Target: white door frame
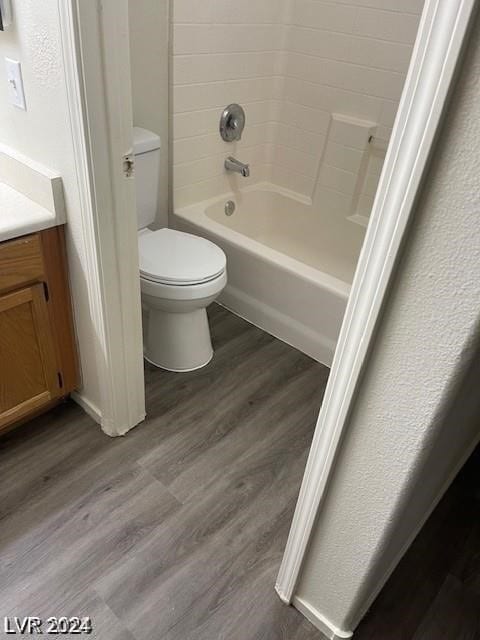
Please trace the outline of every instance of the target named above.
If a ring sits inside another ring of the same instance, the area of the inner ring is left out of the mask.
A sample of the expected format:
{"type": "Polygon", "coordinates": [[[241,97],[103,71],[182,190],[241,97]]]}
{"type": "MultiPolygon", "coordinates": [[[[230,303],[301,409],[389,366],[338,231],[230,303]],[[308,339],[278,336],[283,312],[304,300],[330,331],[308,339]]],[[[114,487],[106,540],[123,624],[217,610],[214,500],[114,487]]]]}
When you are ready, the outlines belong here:
{"type": "Polygon", "coordinates": [[[103,430],[111,436],[123,435],[145,418],[145,401],[136,215],[135,208],[134,181],[124,173],[124,157],[132,152],[132,119],[128,33],[128,0],[58,0],[59,20],[78,185],[81,197],[84,244],[90,270],[85,275],[91,308],[91,314],[99,345],[97,356],[102,406],[100,416],[85,400],[80,393],[74,397],[102,426],[103,430]]]}
{"type": "Polygon", "coordinates": [[[277,593],[284,602],[291,603],[316,519],[325,496],[348,417],[373,340],[374,334],[398,260],[408,224],[441,120],[467,33],[476,0],[426,0],[412,57],[366,235],[353,283],[334,358],[284,555],[276,583],[277,593]]]}

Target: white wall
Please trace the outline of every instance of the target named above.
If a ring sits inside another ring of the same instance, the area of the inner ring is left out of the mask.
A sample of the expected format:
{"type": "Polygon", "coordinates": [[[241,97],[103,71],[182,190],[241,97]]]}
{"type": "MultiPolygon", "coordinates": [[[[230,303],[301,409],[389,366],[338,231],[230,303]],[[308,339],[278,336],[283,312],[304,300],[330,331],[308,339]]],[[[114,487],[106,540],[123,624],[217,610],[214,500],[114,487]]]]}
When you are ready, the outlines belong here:
{"type": "MultiPolygon", "coordinates": [[[[319,0],[292,0],[286,51],[283,55],[284,93],[279,117],[281,133],[278,142],[284,150],[276,156],[281,167],[280,174],[275,167],[274,177],[293,189],[312,196],[317,178],[318,166],[329,135],[332,112],[378,123],[375,134],[378,139],[388,142],[407,70],[424,0],[412,0],[407,3],[388,0],[373,1],[337,0],[333,2],[323,2],[319,0]],[[298,150],[307,155],[296,157],[291,150],[298,150]],[[303,148],[299,148],[298,141],[302,135],[305,139],[303,148]],[[290,142],[294,140],[298,142],[294,147],[290,142]]],[[[347,137],[346,142],[338,141],[323,159],[319,182],[327,188],[348,196],[353,194],[361,160],[358,145],[347,137]]]]}
{"type": "MultiPolygon", "coordinates": [[[[220,3],[208,0],[195,7],[187,0],[173,0],[173,97],[174,179],[176,206],[216,195],[234,186],[248,184],[243,178],[225,176],[223,160],[230,151],[252,165],[251,182],[267,179],[309,197],[313,196],[317,182],[323,187],[321,197],[339,203],[348,214],[352,206],[352,196],[356,190],[364,148],[349,142],[332,143],[324,157],[333,112],[378,123],[375,133],[378,145],[383,149],[389,139],[424,0],[412,0],[402,3],[391,0],[271,0],[265,3],[246,0],[240,3],[230,0],[220,3]],[[243,140],[237,144],[222,143],[218,134],[218,120],[223,107],[233,101],[241,102],[247,112],[247,124],[243,140]]],[[[372,167],[369,183],[365,189],[360,184],[356,205],[367,212],[372,201],[370,183],[379,173],[372,167]]]]}
{"type": "Polygon", "coordinates": [[[75,315],[76,330],[79,346],[83,383],[82,394],[86,401],[101,412],[96,361],[97,355],[97,342],[90,318],[89,294],[84,276],[87,266],[82,237],[82,224],[68,111],[58,17],[57,0],[15,0],[14,5],[15,25],[12,30],[0,33],[0,141],[16,150],[58,172],[63,178],[67,211],[68,258],[75,315]],[[21,61],[26,95],[27,112],[19,110],[9,104],[7,96],[7,85],[4,60],[7,56],[21,61]]]}
{"type": "Polygon", "coordinates": [[[283,47],[285,32],[283,23],[287,0],[271,0],[267,2],[227,0],[205,0],[200,3],[193,3],[189,0],[173,0],[172,22],[173,26],[172,94],[173,120],[174,201],[177,207],[210,197],[239,186],[269,178],[274,136],[273,117],[274,100],[279,98],[281,89],[279,52],[283,47]],[[245,132],[240,142],[226,143],[221,140],[218,130],[220,116],[224,106],[237,101],[245,108],[247,119],[245,132]],[[251,164],[251,178],[247,179],[232,175],[226,175],[223,165],[225,157],[230,154],[251,164]]]}
{"type": "Polygon", "coordinates": [[[384,581],[465,456],[478,440],[478,416],[480,412],[480,397],[478,393],[479,366],[480,235],[478,224],[480,181],[479,167],[480,123],[478,116],[480,64],[480,22],[477,18],[452,102],[434,153],[434,157],[406,244],[405,251],[348,426],[347,432],[310,547],[296,595],[313,610],[341,629],[354,629],[375,594],[377,586],[384,581]]]}
{"type": "Polygon", "coordinates": [[[157,222],[159,226],[168,226],[169,187],[169,106],[168,87],[169,65],[169,6],[167,1],[151,0],[129,0],[129,26],[133,117],[135,125],[157,132],[162,139],[159,204],[157,222]]]}

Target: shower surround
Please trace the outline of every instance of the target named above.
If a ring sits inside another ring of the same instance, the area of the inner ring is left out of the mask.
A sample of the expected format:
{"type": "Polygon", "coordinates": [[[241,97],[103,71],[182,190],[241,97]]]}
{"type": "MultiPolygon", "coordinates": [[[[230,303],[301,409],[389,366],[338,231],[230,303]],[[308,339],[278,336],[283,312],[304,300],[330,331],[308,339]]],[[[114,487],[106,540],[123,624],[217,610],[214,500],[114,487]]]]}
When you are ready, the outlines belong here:
{"type": "MultiPolygon", "coordinates": [[[[285,233],[282,240],[277,232],[277,254],[283,255],[295,228],[295,216],[299,215],[308,253],[313,252],[317,234],[319,253],[331,234],[343,256],[337,229],[342,227],[351,268],[344,270],[342,293],[334,328],[326,335],[318,328],[319,340],[332,348],[306,348],[305,341],[288,338],[274,317],[296,326],[305,313],[272,305],[243,277],[238,255],[230,257],[231,245],[217,227],[214,237],[235,265],[223,301],[234,310],[329,365],[331,360],[363,234],[368,220],[404,82],[423,5],[422,0],[358,0],[325,2],[321,0],[215,1],[173,0],[171,8],[172,49],[171,70],[174,226],[185,224],[185,211],[192,231],[208,237],[209,215],[199,216],[192,227],[192,210],[207,212],[214,202],[224,203],[227,199],[247,200],[241,193],[254,187],[259,192],[271,191],[269,202],[280,202],[274,194],[283,194],[278,223],[285,233]],[[226,144],[218,133],[219,118],[224,106],[236,101],[245,108],[247,122],[241,141],[226,144]],[[224,172],[224,160],[230,155],[251,166],[249,178],[224,172]],[[279,221],[288,209],[291,213],[291,227],[279,221]],[[256,302],[263,311],[252,315],[256,302]],[[305,226],[306,218],[312,221],[310,232],[305,226]]],[[[249,215],[243,204],[229,220],[221,219],[223,227],[242,226],[237,217],[249,215]]],[[[322,309],[315,308],[306,334],[322,323],[322,309]]],[[[261,236],[257,251],[272,247],[275,241],[261,236]]],[[[328,260],[319,260],[323,268],[307,266],[329,276],[328,260]]],[[[283,296],[298,300],[294,290],[299,281],[283,296]]],[[[271,230],[275,227],[275,216],[270,207],[268,215],[272,218],[271,230]]],[[[257,196],[254,207],[256,211],[262,198],[257,196]]]]}

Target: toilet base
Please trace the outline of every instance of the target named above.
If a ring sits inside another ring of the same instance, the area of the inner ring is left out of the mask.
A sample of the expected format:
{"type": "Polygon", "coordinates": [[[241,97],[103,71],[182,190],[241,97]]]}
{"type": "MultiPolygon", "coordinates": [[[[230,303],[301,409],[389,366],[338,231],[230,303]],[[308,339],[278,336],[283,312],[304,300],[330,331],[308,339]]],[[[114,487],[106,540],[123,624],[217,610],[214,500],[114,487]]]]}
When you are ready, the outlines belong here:
{"type": "Polygon", "coordinates": [[[168,368],[164,366],[158,364],[152,361],[144,354],[144,360],[154,367],[163,369],[164,370],[177,373],[187,373],[195,371],[200,369],[208,365],[212,360],[214,354],[212,350],[212,353],[208,361],[193,368],[189,369],[176,369],[168,368]]]}
{"type": "Polygon", "coordinates": [[[189,372],[206,366],[211,360],[213,356],[213,351],[206,309],[202,308],[187,312],[173,313],[157,309],[149,309],[148,313],[147,328],[145,339],[144,357],[150,364],[169,371],[180,372],[189,372]]]}

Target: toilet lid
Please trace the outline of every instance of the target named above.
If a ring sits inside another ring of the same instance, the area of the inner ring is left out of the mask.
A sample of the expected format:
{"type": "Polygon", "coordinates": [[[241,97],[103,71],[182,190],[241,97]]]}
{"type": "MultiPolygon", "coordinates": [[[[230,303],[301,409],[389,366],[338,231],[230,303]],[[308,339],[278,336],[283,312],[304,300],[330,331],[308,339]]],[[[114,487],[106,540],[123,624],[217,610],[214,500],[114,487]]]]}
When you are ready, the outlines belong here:
{"type": "Polygon", "coordinates": [[[209,281],[222,274],[226,266],[226,257],[223,251],[213,243],[206,239],[183,232],[167,228],[154,231],[147,230],[138,236],[140,275],[150,280],[166,284],[198,284],[209,281]]]}

